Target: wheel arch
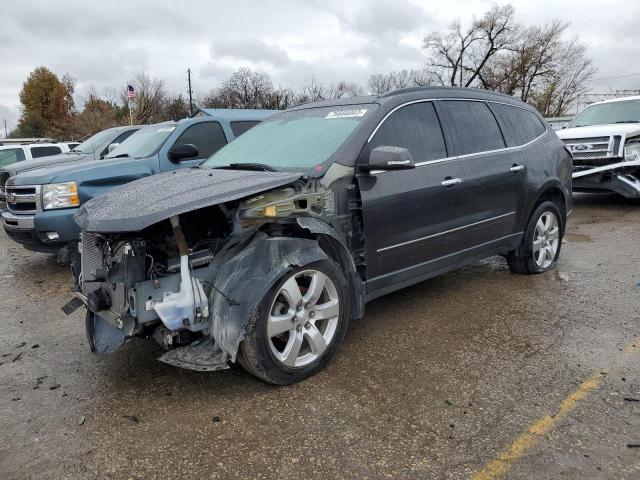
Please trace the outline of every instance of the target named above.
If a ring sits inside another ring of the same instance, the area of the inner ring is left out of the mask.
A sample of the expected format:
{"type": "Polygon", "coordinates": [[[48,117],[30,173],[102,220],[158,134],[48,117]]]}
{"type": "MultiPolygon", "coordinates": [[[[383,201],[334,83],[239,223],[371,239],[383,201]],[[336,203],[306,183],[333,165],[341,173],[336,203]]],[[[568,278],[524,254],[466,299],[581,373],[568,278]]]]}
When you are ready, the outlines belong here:
{"type": "Polygon", "coordinates": [[[364,318],[364,284],[358,273],[351,253],[343,240],[337,230],[322,220],[310,217],[301,217],[297,219],[298,225],[312,234],[319,244],[322,249],[330,258],[336,262],[343,272],[347,273],[346,277],[349,287],[351,287],[351,314],[352,318],[364,318]]]}
{"type": "Polygon", "coordinates": [[[562,231],[564,232],[567,222],[568,204],[566,195],[560,182],[551,180],[540,188],[530,205],[525,219],[523,219],[526,226],[526,223],[539,204],[545,201],[550,201],[556,204],[561,214],[562,231]]]}

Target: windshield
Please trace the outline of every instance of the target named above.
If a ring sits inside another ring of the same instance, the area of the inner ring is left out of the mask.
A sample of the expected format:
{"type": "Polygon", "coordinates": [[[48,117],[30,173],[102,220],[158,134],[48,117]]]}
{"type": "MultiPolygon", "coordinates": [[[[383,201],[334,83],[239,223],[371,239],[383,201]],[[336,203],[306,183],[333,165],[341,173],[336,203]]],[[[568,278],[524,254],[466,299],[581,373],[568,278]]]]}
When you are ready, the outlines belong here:
{"type": "Polygon", "coordinates": [[[145,158],[155,154],[160,148],[175,128],[176,123],[163,123],[143,128],[134,133],[106,156],[105,158],[125,157],[138,158],[145,158]]]}
{"type": "Polygon", "coordinates": [[[607,124],[620,123],[640,123],[640,100],[635,100],[619,101],[594,105],[588,107],[579,114],[567,127],[578,127],[607,124]]]}
{"type": "Polygon", "coordinates": [[[111,130],[104,130],[92,136],[74,148],[72,151],[87,154],[93,153],[95,151],[106,141],[114,134],[111,130]]]}
{"type": "Polygon", "coordinates": [[[323,163],[333,155],[368,114],[378,106],[373,104],[352,106],[338,106],[289,111],[277,115],[257,125],[211,156],[202,166],[211,168],[236,164],[256,163],[266,165],[275,169],[283,168],[304,169],[323,163]]]}

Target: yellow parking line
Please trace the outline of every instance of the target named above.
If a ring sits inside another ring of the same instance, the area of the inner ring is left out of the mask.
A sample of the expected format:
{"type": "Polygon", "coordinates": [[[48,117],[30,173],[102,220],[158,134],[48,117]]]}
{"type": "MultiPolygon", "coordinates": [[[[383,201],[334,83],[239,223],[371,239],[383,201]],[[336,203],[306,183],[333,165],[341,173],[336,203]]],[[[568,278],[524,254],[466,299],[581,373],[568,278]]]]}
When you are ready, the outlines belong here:
{"type": "MultiPolygon", "coordinates": [[[[514,442],[481,470],[475,473],[470,479],[475,480],[495,480],[501,477],[510,469],[514,462],[521,458],[527,450],[534,446],[542,437],[558,424],[571,412],[576,408],[578,402],[584,398],[588,393],[599,388],[603,380],[602,374],[595,372],[580,384],[577,389],[562,401],[555,415],[542,417],[534,423],[524,432],[518,436],[514,442]]],[[[640,349],[640,344],[633,344],[623,349],[623,354],[632,354],[640,349]]]]}

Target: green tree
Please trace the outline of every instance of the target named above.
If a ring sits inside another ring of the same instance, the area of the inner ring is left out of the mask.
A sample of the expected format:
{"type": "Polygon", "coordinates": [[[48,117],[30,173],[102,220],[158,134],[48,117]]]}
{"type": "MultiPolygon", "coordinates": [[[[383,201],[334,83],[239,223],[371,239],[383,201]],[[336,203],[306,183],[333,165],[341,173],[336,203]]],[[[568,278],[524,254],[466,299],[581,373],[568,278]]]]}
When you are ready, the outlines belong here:
{"type": "Polygon", "coordinates": [[[18,123],[18,130],[20,135],[38,137],[61,137],[69,133],[73,126],[73,113],[74,103],[73,99],[74,81],[69,75],[64,75],[61,80],[56,74],[44,67],[38,67],[32,72],[24,83],[20,93],[21,109],[21,116],[18,123]]]}

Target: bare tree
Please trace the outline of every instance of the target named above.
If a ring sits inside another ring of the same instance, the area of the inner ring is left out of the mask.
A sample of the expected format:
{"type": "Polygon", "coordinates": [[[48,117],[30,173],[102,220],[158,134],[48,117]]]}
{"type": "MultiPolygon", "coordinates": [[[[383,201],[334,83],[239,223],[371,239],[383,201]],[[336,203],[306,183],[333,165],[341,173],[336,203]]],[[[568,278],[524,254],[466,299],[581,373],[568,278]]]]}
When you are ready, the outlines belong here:
{"type": "Polygon", "coordinates": [[[272,96],[274,92],[274,90],[270,76],[262,72],[257,72],[245,67],[236,70],[219,88],[213,90],[201,100],[202,106],[214,108],[263,108],[273,100],[272,96]]]}
{"type": "Polygon", "coordinates": [[[546,115],[558,115],[567,111],[585,89],[587,81],[594,75],[595,69],[586,55],[586,47],[576,39],[567,42],[564,37],[568,24],[557,19],[541,26],[524,27],[514,22],[514,8],[508,5],[502,7],[494,6],[479,19],[475,20],[465,29],[459,21],[453,23],[446,34],[433,32],[425,36],[423,47],[432,54],[427,69],[442,84],[485,88],[516,96],[533,105],[546,115]]]}
{"type": "Polygon", "coordinates": [[[542,26],[534,26],[521,30],[516,43],[511,50],[496,57],[488,63],[482,73],[485,88],[499,91],[511,95],[515,95],[524,101],[532,104],[545,115],[559,115],[567,111],[580,94],[586,90],[586,83],[594,74],[596,70],[591,60],[586,57],[587,48],[576,39],[565,41],[563,37],[569,24],[559,20],[555,20],[542,26]]]}
{"type": "Polygon", "coordinates": [[[377,73],[370,76],[367,84],[369,92],[374,95],[382,95],[391,91],[403,88],[431,85],[435,79],[427,72],[423,70],[402,70],[400,71],[392,71],[386,74],[377,73]]]}
{"type": "Polygon", "coordinates": [[[495,5],[479,19],[475,19],[466,29],[459,20],[453,22],[446,33],[433,32],[425,36],[422,47],[431,53],[431,60],[428,66],[429,71],[442,85],[461,86],[470,87],[482,82],[482,72],[486,64],[498,53],[511,47],[514,35],[517,31],[518,27],[514,20],[514,10],[511,5],[501,6],[495,5]]]}
{"type": "MultiPolygon", "coordinates": [[[[135,89],[135,97],[131,100],[132,115],[134,123],[143,124],[154,123],[166,120],[164,116],[164,109],[167,98],[167,93],[162,80],[149,77],[146,73],[142,72],[136,75],[132,83],[135,89]]],[[[127,105],[126,86],[121,91],[121,98],[122,104],[127,105]]]]}

